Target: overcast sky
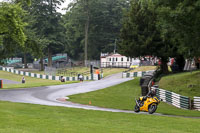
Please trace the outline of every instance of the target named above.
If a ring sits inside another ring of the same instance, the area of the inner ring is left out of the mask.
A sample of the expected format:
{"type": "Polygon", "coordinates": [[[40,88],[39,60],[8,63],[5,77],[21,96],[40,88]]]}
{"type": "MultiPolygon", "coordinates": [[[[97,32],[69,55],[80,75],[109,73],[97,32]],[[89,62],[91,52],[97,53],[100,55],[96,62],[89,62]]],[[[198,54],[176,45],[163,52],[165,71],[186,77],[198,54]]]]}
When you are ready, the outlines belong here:
{"type": "MultiPolygon", "coordinates": [[[[73,1],[71,0],[65,0],[65,2],[61,5],[59,10],[57,11],[63,14],[65,13],[65,11],[60,9],[65,8],[66,8],[69,3],[73,1]]],[[[0,0],[0,2],[5,1],[10,1],[8,0],[0,0]]]]}

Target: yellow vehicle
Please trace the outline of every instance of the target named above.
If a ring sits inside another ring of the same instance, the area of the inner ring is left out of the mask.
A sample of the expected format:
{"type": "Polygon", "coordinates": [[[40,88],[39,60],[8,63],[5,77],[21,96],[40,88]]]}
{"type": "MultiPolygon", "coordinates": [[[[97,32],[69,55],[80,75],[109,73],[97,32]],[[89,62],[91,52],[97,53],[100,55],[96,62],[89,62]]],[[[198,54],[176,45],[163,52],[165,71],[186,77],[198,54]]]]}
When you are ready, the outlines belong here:
{"type": "Polygon", "coordinates": [[[136,104],[134,110],[136,112],[142,111],[149,112],[149,114],[153,114],[156,110],[158,105],[160,102],[160,101],[156,96],[152,97],[148,97],[147,96],[143,97],[140,97],[138,101],[136,98],[136,104]]]}
{"type": "Polygon", "coordinates": [[[130,66],[130,68],[134,68],[132,69],[139,67],[140,65],[140,60],[137,61],[133,62],[132,62],[130,66]]]}

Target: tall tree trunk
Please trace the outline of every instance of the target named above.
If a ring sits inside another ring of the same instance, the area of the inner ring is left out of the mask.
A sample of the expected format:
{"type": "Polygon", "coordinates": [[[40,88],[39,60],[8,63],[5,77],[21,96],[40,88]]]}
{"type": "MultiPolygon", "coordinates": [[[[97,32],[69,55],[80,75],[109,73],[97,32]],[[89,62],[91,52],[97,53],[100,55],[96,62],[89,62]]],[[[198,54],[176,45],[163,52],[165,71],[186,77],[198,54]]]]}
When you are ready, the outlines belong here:
{"type": "Polygon", "coordinates": [[[167,62],[168,64],[168,59],[164,57],[161,57],[161,72],[164,74],[168,74],[169,72],[167,62]]]}
{"type": "Polygon", "coordinates": [[[87,59],[87,55],[88,41],[88,37],[89,23],[89,18],[90,20],[89,13],[89,9],[88,0],[85,0],[85,7],[87,18],[85,25],[85,40],[84,53],[85,67],[87,64],[86,63],[87,59]]]}
{"type": "Polygon", "coordinates": [[[41,67],[40,66],[40,71],[44,71],[44,67],[43,60],[43,55],[40,59],[40,63],[41,67]]]}
{"type": "Polygon", "coordinates": [[[26,52],[24,52],[24,67],[27,68],[28,68],[26,55],[26,52]]]}
{"type": "Polygon", "coordinates": [[[48,67],[52,67],[52,53],[49,47],[48,49],[48,67]]]}

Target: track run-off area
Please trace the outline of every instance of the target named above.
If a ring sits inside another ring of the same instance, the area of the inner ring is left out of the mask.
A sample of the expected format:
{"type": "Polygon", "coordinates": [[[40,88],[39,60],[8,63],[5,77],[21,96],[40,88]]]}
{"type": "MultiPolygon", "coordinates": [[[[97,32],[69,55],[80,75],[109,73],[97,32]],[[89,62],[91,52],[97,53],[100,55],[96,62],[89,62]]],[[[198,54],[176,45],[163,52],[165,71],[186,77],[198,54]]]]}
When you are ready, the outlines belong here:
{"type": "MultiPolygon", "coordinates": [[[[90,110],[106,111],[111,112],[136,113],[134,111],[123,110],[106,108],[98,107],[96,106],[84,105],[63,100],[66,97],[71,95],[89,92],[94,91],[116,85],[133,79],[134,78],[122,78],[121,73],[119,73],[107,77],[97,81],[88,81],[77,83],[62,85],[51,86],[41,87],[28,88],[18,89],[1,89],[0,92],[0,100],[2,101],[6,101],[22,103],[27,103],[44,105],[53,106],[60,106],[74,108],[78,108],[90,110]]],[[[165,115],[157,113],[152,114],[155,115],[163,116],[178,117],[182,117],[184,116],[165,115]]],[[[149,115],[148,113],[144,112],[137,113],[138,114],[145,114],[149,115]]],[[[198,117],[187,117],[190,118],[200,118],[198,117]]]]}

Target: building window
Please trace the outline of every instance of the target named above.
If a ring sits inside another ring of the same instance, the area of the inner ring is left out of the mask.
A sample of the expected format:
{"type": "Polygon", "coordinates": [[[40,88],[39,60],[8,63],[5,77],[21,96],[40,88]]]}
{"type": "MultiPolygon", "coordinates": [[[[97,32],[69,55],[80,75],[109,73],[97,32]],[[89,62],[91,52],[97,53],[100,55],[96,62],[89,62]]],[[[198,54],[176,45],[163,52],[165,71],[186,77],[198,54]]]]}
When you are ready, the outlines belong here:
{"type": "Polygon", "coordinates": [[[122,56],[121,61],[123,61],[123,57],[122,56]]]}
{"type": "Polygon", "coordinates": [[[114,63],[114,59],[113,57],[113,61],[114,63]]]}
{"type": "Polygon", "coordinates": [[[129,56],[127,59],[127,63],[129,60],[129,56]]]}
{"type": "Polygon", "coordinates": [[[109,58],[109,61],[111,61],[111,58],[109,58]]]}
{"type": "Polygon", "coordinates": [[[117,63],[117,59],[116,57],[116,61],[117,63]]]}

